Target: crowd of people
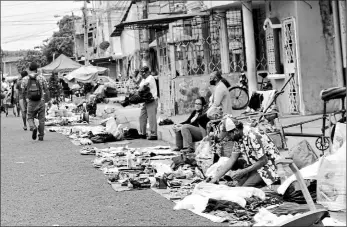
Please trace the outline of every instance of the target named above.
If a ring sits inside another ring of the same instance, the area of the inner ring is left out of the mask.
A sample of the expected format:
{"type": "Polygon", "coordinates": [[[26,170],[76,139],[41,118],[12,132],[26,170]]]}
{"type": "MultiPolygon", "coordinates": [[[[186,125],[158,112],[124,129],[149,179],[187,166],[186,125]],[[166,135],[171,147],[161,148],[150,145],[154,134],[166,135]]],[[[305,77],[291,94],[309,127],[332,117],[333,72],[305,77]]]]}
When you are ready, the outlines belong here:
{"type": "MultiPolygon", "coordinates": [[[[216,177],[212,179],[208,179],[209,182],[214,183],[218,182],[220,178],[227,176],[235,183],[235,186],[254,187],[260,188],[278,182],[279,178],[275,161],[279,156],[279,152],[275,144],[269,136],[264,132],[254,127],[249,128],[244,126],[242,122],[236,120],[232,116],[232,101],[228,89],[231,85],[222,75],[218,70],[210,74],[210,87],[212,91],[212,95],[208,102],[202,97],[197,97],[194,101],[194,109],[186,121],[174,125],[173,128],[176,138],[176,147],[172,150],[179,151],[184,155],[195,153],[194,143],[207,138],[215,143],[222,143],[226,141],[232,141],[234,145],[228,162],[224,164],[216,177]],[[216,131],[208,134],[207,128],[211,120],[221,119],[216,131]],[[233,170],[231,176],[226,174],[233,170]]],[[[140,138],[144,139],[153,140],[157,140],[157,118],[158,90],[156,82],[148,67],[145,66],[139,70],[135,70],[135,74],[132,80],[140,88],[146,85],[149,87],[154,99],[151,103],[143,103],[139,119],[140,127],[140,138]],[[148,138],[146,133],[147,119],[149,122],[149,133],[148,138]]]]}
{"type": "MultiPolygon", "coordinates": [[[[235,142],[229,160],[215,178],[208,180],[211,182],[217,182],[231,170],[236,170],[233,175],[228,177],[238,182],[237,185],[251,187],[261,187],[265,185],[270,185],[278,180],[277,170],[274,161],[279,155],[277,148],[269,136],[256,128],[246,129],[240,121],[235,120],[232,116],[231,98],[228,91],[230,84],[219,72],[213,72],[210,76],[210,86],[213,93],[208,102],[202,97],[197,97],[194,101],[194,109],[186,121],[174,125],[173,128],[176,138],[176,147],[172,150],[179,151],[183,154],[195,153],[194,142],[200,141],[206,138],[218,143],[227,140],[235,142]],[[218,130],[209,134],[207,128],[211,120],[222,119],[218,126],[218,130]]],[[[45,78],[37,73],[38,67],[36,63],[31,63],[28,72],[25,71],[21,73],[21,78],[9,85],[3,78],[1,86],[2,101],[5,106],[5,112],[8,114],[8,109],[6,106],[14,105],[22,115],[23,121],[23,129],[27,131],[27,122],[32,133],[32,139],[42,141],[44,137],[45,117],[45,96],[48,92],[48,84],[45,78]],[[38,119],[39,125],[35,125],[34,117],[38,119]]],[[[139,70],[135,70],[134,75],[128,79],[127,85],[133,85],[132,91],[139,91],[146,86],[151,94],[151,100],[143,103],[141,109],[139,119],[139,138],[143,139],[154,140],[158,140],[157,117],[157,113],[159,92],[157,80],[146,65],[139,70]],[[149,132],[147,135],[147,121],[149,124],[149,132]]],[[[64,93],[68,92],[65,87],[64,93]]]]}

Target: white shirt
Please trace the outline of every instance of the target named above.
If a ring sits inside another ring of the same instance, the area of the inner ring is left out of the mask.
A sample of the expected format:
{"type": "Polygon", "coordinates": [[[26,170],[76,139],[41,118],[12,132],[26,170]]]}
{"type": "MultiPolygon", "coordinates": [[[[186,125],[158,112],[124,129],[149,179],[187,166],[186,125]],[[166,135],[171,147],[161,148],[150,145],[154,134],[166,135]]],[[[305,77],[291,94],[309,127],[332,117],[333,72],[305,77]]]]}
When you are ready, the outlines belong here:
{"type": "Polygon", "coordinates": [[[142,79],[141,83],[140,83],[139,87],[143,87],[145,84],[149,84],[150,91],[154,98],[155,99],[157,99],[158,98],[157,89],[155,78],[151,75],[149,75],[146,79],[142,79]]]}

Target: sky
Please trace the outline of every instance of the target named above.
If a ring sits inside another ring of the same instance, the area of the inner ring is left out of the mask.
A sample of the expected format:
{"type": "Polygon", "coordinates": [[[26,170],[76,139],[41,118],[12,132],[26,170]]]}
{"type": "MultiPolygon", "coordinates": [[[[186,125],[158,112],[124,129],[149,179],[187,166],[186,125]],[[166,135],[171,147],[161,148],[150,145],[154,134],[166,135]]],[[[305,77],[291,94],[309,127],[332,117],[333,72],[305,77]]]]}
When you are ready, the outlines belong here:
{"type": "Polygon", "coordinates": [[[32,49],[36,46],[42,45],[43,41],[44,40],[52,36],[53,32],[59,30],[57,23],[64,15],[72,15],[72,11],[77,16],[82,16],[82,12],[81,9],[83,5],[83,1],[4,1],[0,0],[1,8],[1,49],[9,51],[24,49],[32,49]],[[60,17],[54,17],[56,16],[62,16],[60,17]]]}

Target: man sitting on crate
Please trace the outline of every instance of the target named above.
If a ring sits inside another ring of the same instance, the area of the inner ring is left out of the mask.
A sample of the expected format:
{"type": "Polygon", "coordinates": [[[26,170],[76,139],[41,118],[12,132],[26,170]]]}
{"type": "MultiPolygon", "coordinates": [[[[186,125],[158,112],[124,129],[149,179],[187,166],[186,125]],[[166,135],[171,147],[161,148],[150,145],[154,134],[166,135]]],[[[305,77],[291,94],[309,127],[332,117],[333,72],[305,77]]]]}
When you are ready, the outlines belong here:
{"type": "Polygon", "coordinates": [[[270,185],[279,180],[276,166],[274,161],[280,157],[278,149],[270,137],[265,133],[260,131],[255,128],[244,128],[242,123],[229,117],[223,120],[221,125],[222,129],[220,135],[214,140],[221,140],[227,135],[231,141],[234,141],[233,151],[227,163],[218,171],[213,179],[208,179],[209,182],[214,183],[218,181],[222,177],[232,169],[231,173],[227,175],[233,180],[234,186],[251,187],[255,187],[259,188],[270,185]]]}

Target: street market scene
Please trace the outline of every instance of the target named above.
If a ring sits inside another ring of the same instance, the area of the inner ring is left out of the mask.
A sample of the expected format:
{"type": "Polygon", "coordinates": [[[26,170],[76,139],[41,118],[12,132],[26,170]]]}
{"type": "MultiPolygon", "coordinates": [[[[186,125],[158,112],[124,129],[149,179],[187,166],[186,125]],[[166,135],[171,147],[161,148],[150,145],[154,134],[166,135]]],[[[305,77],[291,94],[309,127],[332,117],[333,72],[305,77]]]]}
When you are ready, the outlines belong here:
{"type": "Polygon", "coordinates": [[[295,1],[263,0],[214,1],[158,0],[79,1],[1,1],[1,226],[269,226],[346,226],[346,52],[346,0],[295,1]]]}

